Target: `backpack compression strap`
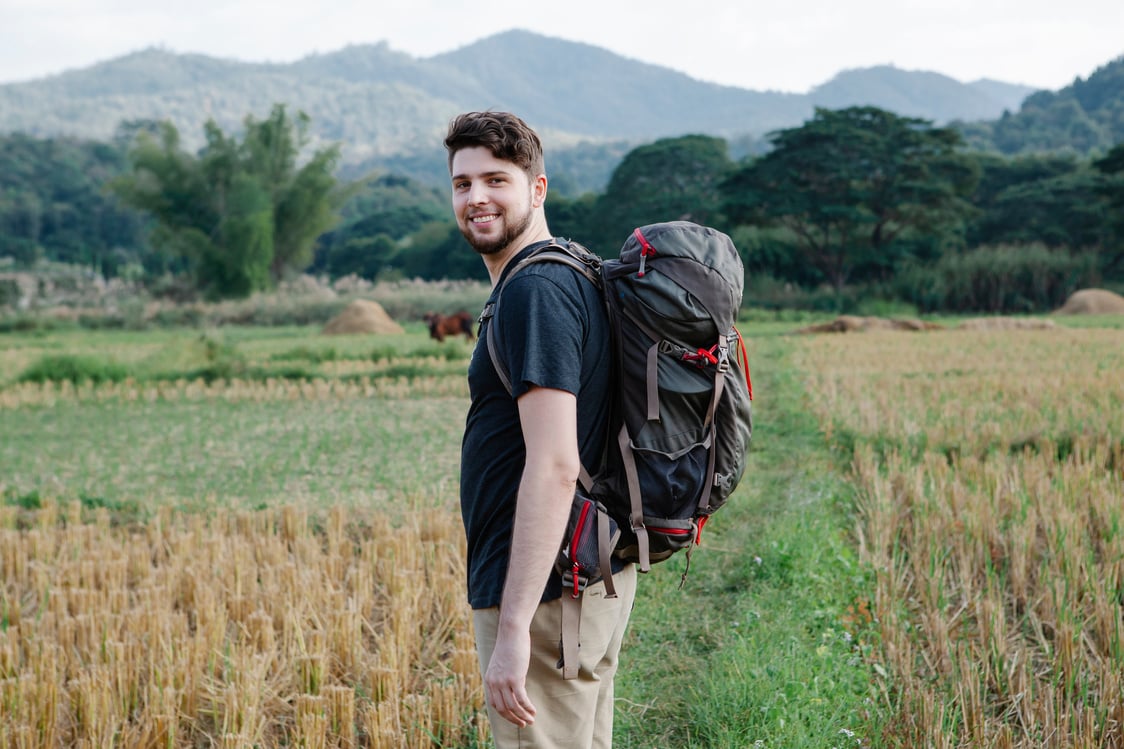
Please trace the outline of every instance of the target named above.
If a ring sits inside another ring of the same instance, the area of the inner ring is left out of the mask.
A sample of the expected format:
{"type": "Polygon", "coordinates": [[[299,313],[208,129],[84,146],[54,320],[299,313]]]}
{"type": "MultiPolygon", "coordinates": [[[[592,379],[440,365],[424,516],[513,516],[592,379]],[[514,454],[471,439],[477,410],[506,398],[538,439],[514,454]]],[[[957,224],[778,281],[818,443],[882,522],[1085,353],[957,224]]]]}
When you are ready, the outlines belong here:
{"type": "MultiPolygon", "coordinates": [[[[618,446],[626,479],[630,502],[630,527],[637,539],[637,554],[640,572],[650,571],[650,546],[648,532],[644,522],[642,495],[637,467],[626,422],[618,432],[618,446]]],[[[717,449],[717,426],[715,418],[724,388],[726,372],[729,368],[729,352],[727,338],[720,338],[713,350],[718,352],[717,357],[713,357],[715,364],[715,378],[710,401],[704,423],[707,430],[708,463],[702,491],[697,506],[697,512],[702,513],[708,508],[714,484],[717,449]]],[[[649,348],[646,367],[647,419],[651,421],[659,419],[658,383],[658,369],[655,355],[659,349],[661,338],[651,332],[638,320],[631,321],[657,342],[649,348]]]]}

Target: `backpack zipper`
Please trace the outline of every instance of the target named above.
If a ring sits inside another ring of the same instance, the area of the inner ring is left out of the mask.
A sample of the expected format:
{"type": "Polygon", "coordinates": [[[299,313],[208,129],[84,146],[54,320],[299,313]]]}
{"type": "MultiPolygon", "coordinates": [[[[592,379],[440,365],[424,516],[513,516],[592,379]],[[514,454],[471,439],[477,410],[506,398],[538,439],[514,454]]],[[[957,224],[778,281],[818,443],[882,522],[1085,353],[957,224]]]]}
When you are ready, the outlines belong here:
{"type": "Polygon", "coordinates": [[[570,552],[572,564],[572,571],[573,587],[572,598],[576,598],[580,597],[580,583],[579,579],[580,569],[580,565],[578,561],[576,552],[592,502],[586,502],[582,507],[578,520],[575,525],[575,529],[570,542],[570,552]]]}

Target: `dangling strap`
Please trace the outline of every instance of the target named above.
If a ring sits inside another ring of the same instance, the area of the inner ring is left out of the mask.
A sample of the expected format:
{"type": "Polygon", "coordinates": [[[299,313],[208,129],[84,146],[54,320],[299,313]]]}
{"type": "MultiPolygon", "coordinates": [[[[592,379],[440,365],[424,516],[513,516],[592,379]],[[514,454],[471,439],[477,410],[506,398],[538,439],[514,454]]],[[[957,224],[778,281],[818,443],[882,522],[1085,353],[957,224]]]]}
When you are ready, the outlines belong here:
{"type": "Polygon", "coordinates": [[[707,471],[703,491],[697,506],[700,512],[706,509],[709,505],[709,500],[713,489],[716,460],[718,450],[717,437],[717,425],[715,421],[715,415],[724,389],[725,377],[729,367],[728,356],[728,348],[720,339],[720,345],[719,365],[716,369],[713,396],[709,406],[705,422],[709,425],[710,437],[710,445],[707,471]]]}
{"type": "Polygon", "coordinates": [[[559,664],[562,670],[564,679],[573,679],[577,677],[579,670],[579,634],[581,614],[582,598],[573,596],[564,592],[561,599],[561,656],[559,664]]]}
{"type": "Polygon", "coordinates": [[[610,556],[613,549],[610,536],[609,518],[606,512],[600,511],[596,512],[598,525],[597,534],[599,566],[605,586],[605,598],[617,598],[613,579],[610,556]]]}
{"type": "Polygon", "coordinates": [[[633,454],[627,429],[627,425],[622,425],[618,438],[620,453],[625,470],[630,498],[630,526],[637,539],[638,545],[639,569],[642,573],[650,571],[649,539],[644,521],[638,472],[633,454]]]}

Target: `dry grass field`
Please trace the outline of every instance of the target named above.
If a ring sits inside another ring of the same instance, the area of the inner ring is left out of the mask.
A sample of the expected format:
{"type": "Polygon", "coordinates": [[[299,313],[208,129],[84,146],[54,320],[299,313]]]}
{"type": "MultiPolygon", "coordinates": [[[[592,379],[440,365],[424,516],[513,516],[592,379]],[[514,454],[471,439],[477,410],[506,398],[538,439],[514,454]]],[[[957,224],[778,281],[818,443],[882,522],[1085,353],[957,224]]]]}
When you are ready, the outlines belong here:
{"type": "Polygon", "coordinates": [[[308,514],[290,506],[274,511],[177,514],[165,508],[145,524],[115,527],[104,509],[87,519],[76,502],[64,509],[51,504],[31,514],[11,506],[0,511],[0,565],[5,581],[0,600],[0,747],[152,747],[219,746],[382,747],[469,746],[486,740],[476,656],[463,597],[463,532],[452,513],[411,514],[392,524],[381,514],[335,508],[317,528],[308,514]]]}
{"type": "Polygon", "coordinates": [[[855,607],[876,634],[872,660],[890,716],[879,743],[899,747],[1112,747],[1124,743],[1124,330],[1059,328],[1041,331],[961,331],[821,336],[804,341],[800,354],[813,408],[829,440],[850,454],[859,499],[856,535],[863,559],[874,570],[876,585],[855,607]]]}

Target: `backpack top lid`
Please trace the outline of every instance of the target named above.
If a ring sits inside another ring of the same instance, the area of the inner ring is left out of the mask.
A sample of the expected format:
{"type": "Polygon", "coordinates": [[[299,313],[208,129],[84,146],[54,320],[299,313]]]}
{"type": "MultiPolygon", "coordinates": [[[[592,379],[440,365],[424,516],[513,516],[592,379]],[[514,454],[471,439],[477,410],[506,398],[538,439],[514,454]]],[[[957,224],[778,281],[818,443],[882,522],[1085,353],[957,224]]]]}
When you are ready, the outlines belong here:
{"type": "Polygon", "coordinates": [[[685,221],[675,221],[652,224],[637,228],[623,245],[619,259],[605,261],[603,276],[616,291],[614,296],[635,315],[638,322],[663,331],[673,339],[689,345],[699,345],[716,336],[728,333],[734,327],[742,300],[744,277],[742,261],[731,239],[720,231],[685,221]]]}
{"type": "Polygon", "coordinates": [[[673,274],[687,290],[698,289],[700,298],[713,319],[732,326],[736,320],[743,294],[744,272],[740,256],[730,237],[716,229],[685,221],[672,221],[637,227],[624,243],[618,261],[609,261],[608,275],[615,277],[633,272],[638,279],[651,272],[660,272],[660,266],[666,266],[665,274],[673,274]]]}

